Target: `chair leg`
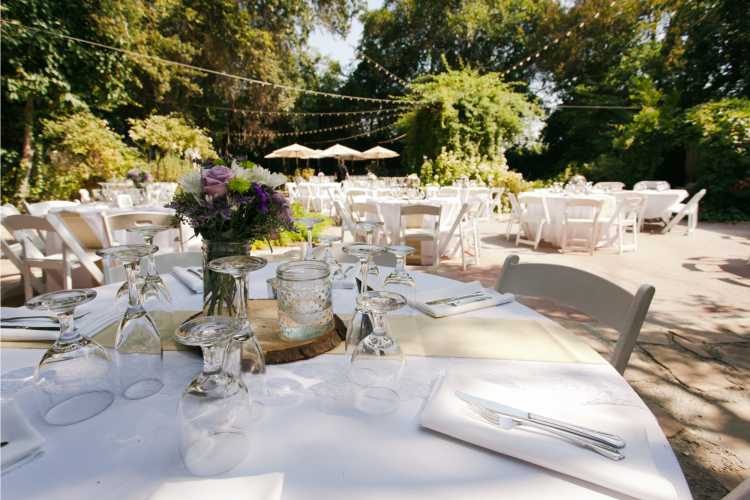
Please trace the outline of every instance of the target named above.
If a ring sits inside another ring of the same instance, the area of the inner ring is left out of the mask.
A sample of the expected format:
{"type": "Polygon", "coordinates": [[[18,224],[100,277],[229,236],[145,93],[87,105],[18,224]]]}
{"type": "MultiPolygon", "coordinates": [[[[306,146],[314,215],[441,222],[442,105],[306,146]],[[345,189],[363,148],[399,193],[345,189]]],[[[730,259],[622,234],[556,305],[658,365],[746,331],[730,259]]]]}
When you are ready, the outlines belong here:
{"type": "Polygon", "coordinates": [[[520,239],[522,230],[523,228],[523,223],[519,218],[518,225],[518,229],[516,234],[515,245],[516,246],[520,245],[519,244],[520,239]]]}
{"type": "Polygon", "coordinates": [[[512,216],[507,220],[506,227],[506,241],[509,241],[510,237],[512,222],[513,224],[513,220],[512,216]]]}
{"type": "Polygon", "coordinates": [[[466,270],[465,240],[464,233],[463,224],[459,222],[459,240],[460,242],[461,254],[462,270],[466,270]]]}
{"type": "Polygon", "coordinates": [[[22,270],[22,276],[24,288],[24,292],[25,300],[29,300],[33,296],[32,277],[31,269],[25,266],[22,270]]]}
{"type": "Polygon", "coordinates": [[[439,266],[440,262],[440,257],[439,240],[437,237],[433,238],[433,267],[432,265],[433,270],[437,270],[439,266]]]}
{"type": "Polygon", "coordinates": [[[473,238],[475,259],[475,263],[478,265],[480,253],[480,247],[478,227],[475,219],[473,222],[473,238]]]}
{"type": "Polygon", "coordinates": [[[633,226],[633,244],[634,252],[637,252],[638,248],[638,238],[637,223],[636,221],[636,225],[633,226]]]}
{"type": "Polygon", "coordinates": [[[619,223],[621,224],[618,224],[618,230],[619,250],[619,254],[623,254],[624,252],[624,231],[625,227],[623,223],[619,223]]]}
{"type": "Polygon", "coordinates": [[[541,220],[538,225],[537,229],[537,233],[535,238],[534,249],[538,249],[538,247],[541,241],[542,237],[543,228],[545,224],[545,220],[541,220]]]}

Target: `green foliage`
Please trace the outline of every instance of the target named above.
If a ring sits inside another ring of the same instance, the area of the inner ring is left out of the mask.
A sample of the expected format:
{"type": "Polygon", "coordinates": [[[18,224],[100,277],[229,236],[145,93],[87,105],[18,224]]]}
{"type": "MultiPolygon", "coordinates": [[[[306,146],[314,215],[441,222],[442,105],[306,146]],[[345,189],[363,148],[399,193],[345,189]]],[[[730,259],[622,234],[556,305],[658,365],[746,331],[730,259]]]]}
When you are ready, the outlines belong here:
{"type": "Polygon", "coordinates": [[[537,144],[534,131],[541,129],[542,112],[540,107],[529,101],[525,95],[514,91],[495,73],[480,74],[471,68],[463,68],[421,78],[411,84],[409,98],[420,101],[400,119],[399,126],[406,131],[406,159],[408,164],[419,165],[424,158],[436,158],[443,150],[454,151],[472,150],[491,160],[504,159],[505,150],[512,147],[530,148],[537,144]]]}
{"type": "Polygon", "coordinates": [[[143,119],[133,119],[129,120],[131,127],[129,133],[130,138],[142,147],[148,154],[156,159],[157,163],[164,157],[170,154],[174,156],[183,156],[188,149],[196,150],[202,159],[214,159],[219,157],[213,149],[211,138],[207,136],[204,130],[192,126],[182,117],[176,114],[166,116],[162,115],[153,115],[143,119]]]}
{"type": "MultiPolygon", "coordinates": [[[[253,249],[260,249],[267,248],[270,242],[271,247],[277,247],[292,246],[297,243],[307,241],[307,230],[305,226],[295,223],[295,231],[280,231],[276,237],[268,242],[259,240],[253,243],[253,249]]],[[[326,228],[331,226],[333,222],[329,217],[322,216],[318,213],[306,212],[301,204],[295,203],[290,206],[293,218],[317,217],[323,220],[313,226],[313,240],[317,241],[318,237],[326,228]]]]}

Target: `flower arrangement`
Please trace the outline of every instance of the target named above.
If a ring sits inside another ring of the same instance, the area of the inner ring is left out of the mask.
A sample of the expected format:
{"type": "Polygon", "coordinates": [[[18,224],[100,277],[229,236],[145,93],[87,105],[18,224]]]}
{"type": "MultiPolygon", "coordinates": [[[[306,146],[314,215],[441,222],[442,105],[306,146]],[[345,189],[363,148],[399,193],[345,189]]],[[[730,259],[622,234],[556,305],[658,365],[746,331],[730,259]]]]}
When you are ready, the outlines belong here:
{"type": "Polygon", "coordinates": [[[281,230],[294,228],[287,200],[283,195],[275,191],[276,187],[287,181],[284,175],[272,173],[263,167],[258,166],[248,169],[233,163],[232,168],[221,165],[216,165],[190,172],[179,180],[180,189],[169,206],[176,210],[177,217],[192,226],[197,234],[205,240],[218,241],[244,241],[267,240],[281,230]]]}
{"type": "Polygon", "coordinates": [[[152,177],[150,173],[146,171],[135,168],[128,171],[126,175],[126,179],[131,180],[136,187],[141,187],[142,184],[152,181],[152,177]]]}

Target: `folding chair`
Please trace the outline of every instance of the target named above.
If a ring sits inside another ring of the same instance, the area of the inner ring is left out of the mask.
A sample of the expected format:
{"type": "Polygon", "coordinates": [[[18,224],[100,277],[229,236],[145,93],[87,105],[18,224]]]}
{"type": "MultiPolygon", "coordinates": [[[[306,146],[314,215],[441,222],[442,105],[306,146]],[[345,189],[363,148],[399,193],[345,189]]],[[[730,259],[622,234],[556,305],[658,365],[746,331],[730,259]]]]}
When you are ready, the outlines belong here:
{"type": "Polygon", "coordinates": [[[675,214],[662,231],[662,233],[666,234],[686,216],[688,217],[686,235],[691,236],[697,227],[698,221],[699,203],[706,193],[706,189],[702,189],[697,193],[686,203],[678,203],[674,205],[669,209],[672,214],[675,214]]]}

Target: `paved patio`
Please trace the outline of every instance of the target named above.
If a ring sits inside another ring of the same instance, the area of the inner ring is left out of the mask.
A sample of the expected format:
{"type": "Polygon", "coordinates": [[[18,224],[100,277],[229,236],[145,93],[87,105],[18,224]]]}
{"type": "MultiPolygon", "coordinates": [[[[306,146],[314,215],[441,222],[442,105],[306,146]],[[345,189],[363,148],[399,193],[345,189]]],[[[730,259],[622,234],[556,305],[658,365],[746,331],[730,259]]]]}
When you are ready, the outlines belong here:
{"type": "MultiPolygon", "coordinates": [[[[602,250],[591,256],[582,253],[560,254],[553,248],[543,246],[536,251],[528,247],[515,247],[513,238],[506,242],[504,221],[491,221],[481,225],[481,263],[462,272],[459,259],[443,262],[438,274],[466,281],[479,280],[488,285],[494,284],[506,255],[517,252],[523,261],[558,263],[581,268],[605,277],[632,291],[644,282],[656,286],[656,294],[647,320],[625,376],[653,410],[675,450],[696,499],[718,499],[750,474],[750,267],[750,224],[702,224],[692,237],[683,236],[684,226],[667,235],[643,233],[638,253],[617,254],[615,250],[602,250]]],[[[528,299],[528,304],[555,318],[586,337],[601,353],[608,353],[615,338],[614,333],[598,327],[589,319],[575,312],[544,301],[528,299]]],[[[18,305],[23,301],[18,275],[4,259],[0,264],[3,305],[18,305]]]]}

